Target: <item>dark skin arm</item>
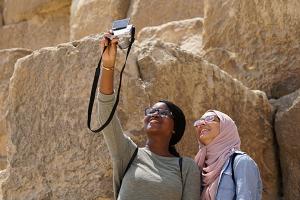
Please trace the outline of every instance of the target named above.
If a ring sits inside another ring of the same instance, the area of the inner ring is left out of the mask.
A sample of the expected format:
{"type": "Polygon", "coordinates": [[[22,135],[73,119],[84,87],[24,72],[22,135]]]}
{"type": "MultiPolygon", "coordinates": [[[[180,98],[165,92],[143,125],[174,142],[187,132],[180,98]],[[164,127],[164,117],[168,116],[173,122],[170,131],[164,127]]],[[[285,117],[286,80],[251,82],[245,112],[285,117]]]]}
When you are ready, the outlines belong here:
{"type": "Polygon", "coordinates": [[[99,91],[103,94],[110,95],[108,94],[113,94],[113,90],[114,88],[113,84],[114,80],[114,71],[117,49],[118,40],[119,39],[115,38],[111,40],[107,38],[112,34],[106,32],[100,42],[100,46],[102,50],[106,45],[107,47],[104,53],[103,53],[100,79],[99,86],[99,91]]]}

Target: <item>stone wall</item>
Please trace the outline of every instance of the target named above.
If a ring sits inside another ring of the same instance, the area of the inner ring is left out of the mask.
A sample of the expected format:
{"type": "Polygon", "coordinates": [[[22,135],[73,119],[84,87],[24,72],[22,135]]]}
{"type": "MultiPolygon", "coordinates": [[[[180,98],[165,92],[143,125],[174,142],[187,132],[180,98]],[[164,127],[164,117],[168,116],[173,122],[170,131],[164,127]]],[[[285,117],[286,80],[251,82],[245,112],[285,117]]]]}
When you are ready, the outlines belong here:
{"type": "MultiPolygon", "coordinates": [[[[122,90],[118,113],[125,131],[138,145],[143,146],[146,138],[143,129],[143,109],[160,99],[169,99],[182,107],[187,117],[187,130],[183,139],[177,146],[180,152],[184,155],[193,157],[198,150],[191,123],[208,109],[215,108],[227,113],[234,119],[238,126],[242,142],[242,149],[251,155],[259,165],[264,185],[263,199],[269,200],[277,199],[290,200],[299,198],[299,155],[298,134],[300,70],[299,32],[300,4],[297,0],[285,1],[274,0],[250,1],[225,0],[209,1],[170,1],[120,0],[52,0],[0,0],[0,82],[0,170],[6,168],[0,172],[0,199],[90,199],[105,200],[112,199],[112,169],[110,159],[102,135],[96,135],[87,130],[86,125],[87,104],[94,70],[99,58],[99,35],[87,36],[108,30],[114,19],[129,17],[137,28],[137,39],[128,60],[128,65],[124,74],[122,90]],[[36,50],[18,49],[9,49],[15,47],[21,47],[36,50]]],[[[116,76],[114,83],[118,83],[120,68],[124,61],[125,51],[118,51],[116,76]]],[[[93,120],[93,127],[99,125],[93,120]]]]}
{"type": "Polygon", "coordinates": [[[138,31],[145,27],[163,24],[167,22],[180,20],[203,16],[203,1],[187,0],[188,1],[177,0],[173,0],[171,4],[166,0],[151,0],[150,2],[147,0],[134,0],[136,1],[123,0],[73,0],[71,10],[71,31],[70,36],[71,40],[78,39],[87,35],[106,31],[110,29],[113,20],[129,17],[138,31]]]}
{"type": "Polygon", "coordinates": [[[69,6],[71,1],[69,0],[29,0],[25,1],[21,0],[6,0],[4,3],[4,22],[6,25],[10,24],[14,24],[18,23],[22,21],[26,21],[32,19],[34,16],[39,15],[43,15],[48,13],[55,12],[60,9],[69,6]]]}
{"type": "Polygon", "coordinates": [[[0,28],[3,24],[3,0],[0,0],[0,28]]]}
{"type": "Polygon", "coordinates": [[[300,87],[300,47],[299,43],[300,37],[300,13],[299,15],[300,3],[298,0],[285,1],[277,0],[264,0],[258,1],[220,0],[214,1],[206,0],[205,5],[205,16],[203,37],[204,43],[204,48],[207,52],[206,59],[232,74],[235,77],[239,79],[247,86],[252,89],[259,89],[265,91],[269,97],[277,98],[290,93],[296,90],[300,87]]]}
{"type": "Polygon", "coordinates": [[[130,1],[128,0],[73,0],[71,9],[70,30],[70,40],[79,39],[88,35],[106,31],[111,29],[111,25],[113,20],[119,19],[126,18],[126,16],[130,1]]]}
{"type": "Polygon", "coordinates": [[[202,51],[202,34],[203,18],[195,18],[189,19],[170,22],[162,25],[143,28],[138,34],[138,40],[140,43],[147,42],[155,40],[160,40],[164,42],[175,44],[183,50],[187,51],[196,55],[201,55],[202,51]],[[174,34],[174,30],[176,30],[176,34],[174,34]]]}
{"type": "Polygon", "coordinates": [[[143,27],[160,25],[171,21],[175,21],[192,18],[197,17],[203,17],[203,0],[184,0],[186,1],[178,0],[172,0],[172,4],[167,0],[150,0],[152,1],[144,0],[136,0],[131,2],[127,16],[130,17],[134,25],[136,26],[137,30],[141,30],[143,27]]]}
{"type": "Polygon", "coordinates": [[[286,199],[298,199],[300,194],[300,186],[299,182],[300,174],[300,154],[297,152],[300,152],[300,147],[298,139],[299,138],[300,120],[300,90],[298,89],[297,91],[291,94],[285,96],[277,100],[272,100],[272,102],[277,111],[275,121],[275,125],[276,137],[278,141],[280,148],[280,160],[282,172],[283,180],[283,191],[286,199]]]}
{"type": "Polygon", "coordinates": [[[31,53],[31,51],[30,50],[22,49],[8,49],[6,50],[0,50],[0,72],[1,70],[0,77],[0,170],[2,170],[6,168],[7,164],[7,138],[8,134],[7,123],[6,118],[8,114],[8,99],[9,81],[14,71],[14,65],[17,60],[18,59],[27,55],[31,53]]]}
{"type": "Polygon", "coordinates": [[[54,1],[44,0],[45,1],[31,0],[30,2],[21,0],[11,0],[7,1],[4,1],[3,7],[4,11],[4,23],[2,27],[0,25],[0,49],[13,48],[19,48],[38,49],[46,46],[50,46],[69,41],[69,19],[70,13],[69,8],[71,3],[69,0],[63,1],[58,0],[54,1]]]}

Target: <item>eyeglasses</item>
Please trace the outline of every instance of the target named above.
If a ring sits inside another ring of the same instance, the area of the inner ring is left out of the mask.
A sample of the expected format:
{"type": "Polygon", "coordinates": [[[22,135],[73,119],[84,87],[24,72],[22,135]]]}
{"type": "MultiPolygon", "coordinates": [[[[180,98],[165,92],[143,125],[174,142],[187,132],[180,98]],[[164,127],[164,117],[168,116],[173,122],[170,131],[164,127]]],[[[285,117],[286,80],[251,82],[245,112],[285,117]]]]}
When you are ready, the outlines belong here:
{"type": "Polygon", "coordinates": [[[204,122],[206,123],[216,121],[216,122],[220,122],[219,118],[215,115],[210,115],[208,116],[204,117],[206,118],[200,118],[200,119],[195,121],[193,125],[196,127],[199,126],[204,122]]]}
{"type": "Polygon", "coordinates": [[[145,111],[145,116],[150,117],[155,115],[156,114],[157,114],[162,117],[169,117],[173,118],[173,115],[171,111],[163,109],[153,108],[149,107],[151,108],[146,108],[145,111]]]}

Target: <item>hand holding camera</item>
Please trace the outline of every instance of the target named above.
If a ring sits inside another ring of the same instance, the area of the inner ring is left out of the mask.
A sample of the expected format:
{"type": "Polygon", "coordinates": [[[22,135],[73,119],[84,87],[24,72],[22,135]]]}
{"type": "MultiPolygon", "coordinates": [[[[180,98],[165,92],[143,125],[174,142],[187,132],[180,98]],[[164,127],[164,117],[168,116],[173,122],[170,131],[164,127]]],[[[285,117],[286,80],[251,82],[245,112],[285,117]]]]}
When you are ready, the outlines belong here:
{"type": "Polygon", "coordinates": [[[118,38],[116,37],[112,39],[110,39],[113,35],[109,32],[106,32],[100,42],[100,45],[101,49],[105,49],[103,48],[106,47],[106,49],[103,54],[102,56],[103,62],[103,64],[102,64],[105,68],[112,69],[114,68],[115,64],[116,57],[117,51],[118,38]]]}
{"type": "Polygon", "coordinates": [[[107,49],[103,54],[103,66],[106,68],[113,68],[115,63],[117,48],[117,44],[121,49],[125,49],[128,48],[131,43],[134,39],[135,29],[133,25],[129,25],[129,23],[130,19],[128,17],[127,19],[117,20],[113,22],[111,31],[107,33],[105,33],[102,39],[100,44],[102,48],[103,49],[106,45],[107,49]]]}

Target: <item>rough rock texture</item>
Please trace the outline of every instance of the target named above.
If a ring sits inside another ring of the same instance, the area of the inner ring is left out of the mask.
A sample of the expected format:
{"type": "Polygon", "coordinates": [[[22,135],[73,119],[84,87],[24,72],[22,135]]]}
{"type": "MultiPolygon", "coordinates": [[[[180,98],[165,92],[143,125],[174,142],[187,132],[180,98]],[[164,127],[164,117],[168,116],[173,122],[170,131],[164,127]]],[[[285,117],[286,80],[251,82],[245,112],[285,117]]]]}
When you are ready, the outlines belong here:
{"type": "Polygon", "coordinates": [[[210,64],[198,57],[183,51],[178,50],[174,45],[167,45],[160,42],[153,42],[143,46],[138,56],[138,62],[143,80],[146,86],[146,91],[150,98],[150,102],[153,103],[160,99],[169,99],[182,107],[187,116],[187,131],[180,145],[180,149],[183,154],[191,156],[195,155],[198,146],[195,137],[192,122],[203,114],[207,110],[212,108],[223,111],[231,116],[235,121],[238,127],[242,142],[242,149],[251,155],[259,165],[264,185],[264,199],[268,199],[272,200],[277,199],[278,185],[279,184],[277,155],[275,153],[275,144],[271,121],[272,117],[271,107],[264,92],[252,91],[247,88],[240,82],[234,79],[228,74],[221,70],[216,66],[210,64]]]}
{"type": "Polygon", "coordinates": [[[131,2],[127,16],[131,18],[132,23],[136,26],[138,32],[140,30],[144,27],[153,26],[163,24],[167,22],[191,18],[196,17],[203,17],[203,0],[188,0],[184,1],[180,0],[172,0],[172,4],[167,0],[137,0],[131,2]]]}
{"type": "Polygon", "coordinates": [[[285,96],[274,102],[277,111],[275,119],[275,129],[277,140],[279,145],[280,153],[280,160],[283,179],[283,187],[284,199],[289,200],[298,199],[300,196],[300,153],[299,135],[300,125],[300,90],[297,91],[289,95],[285,96]]]}
{"type": "MultiPolygon", "coordinates": [[[[18,60],[15,66],[15,71],[11,79],[9,94],[9,128],[10,132],[8,160],[10,164],[7,169],[9,174],[8,178],[2,185],[3,199],[10,199],[110,199],[112,195],[112,170],[107,148],[101,135],[92,134],[86,127],[88,100],[95,66],[98,62],[100,52],[98,38],[85,38],[84,40],[52,47],[41,49],[26,57],[18,60]]],[[[124,73],[125,79],[123,94],[130,95],[122,99],[121,105],[125,105],[120,110],[120,116],[124,115],[123,122],[133,125],[143,116],[143,110],[139,107],[148,104],[144,89],[136,78],[130,76],[130,72],[124,73]],[[134,104],[136,110],[131,110],[134,104]],[[138,117],[128,117],[132,114],[138,117]],[[141,106],[136,106],[137,102],[141,106]]]]}
{"type": "Polygon", "coordinates": [[[3,23],[2,11],[0,9],[0,29],[2,27],[3,23]]]}
{"type": "Polygon", "coordinates": [[[18,47],[33,49],[38,49],[42,47],[56,45],[65,42],[69,40],[69,8],[64,8],[58,11],[45,15],[35,16],[28,21],[24,21],[16,24],[7,25],[0,27],[0,49],[13,48],[20,48],[18,47]]]}
{"type": "Polygon", "coordinates": [[[3,0],[0,0],[0,28],[3,24],[3,0]]]}
{"type": "Polygon", "coordinates": [[[202,32],[203,18],[194,18],[190,19],[170,22],[159,26],[147,27],[143,28],[138,34],[139,42],[146,42],[159,39],[160,40],[178,45],[183,50],[189,51],[189,52],[200,55],[202,47],[202,32]]]}
{"type": "Polygon", "coordinates": [[[1,172],[0,170],[0,200],[3,200],[2,190],[1,185],[3,182],[4,180],[5,182],[5,180],[8,176],[8,174],[6,170],[2,170],[1,172]]]}
{"type": "Polygon", "coordinates": [[[88,35],[106,31],[111,29],[111,25],[113,20],[125,18],[127,13],[128,8],[131,0],[73,0],[71,8],[70,29],[70,40],[79,39],[83,37],[88,35]]]}
{"type": "Polygon", "coordinates": [[[13,73],[14,69],[14,65],[16,61],[20,58],[25,56],[31,53],[31,51],[30,50],[22,49],[9,49],[7,50],[0,50],[0,72],[1,70],[0,77],[0,170],[5,169],[7,164],[6,152],[7,142],[7,137],[8,133],[6,127],[6,118],[8,110],[8,98],[9,80],[13,73]]]}
{"type": "Polygon", "coordinates": [[[71,3],[71,0],[25,0],[27,1],[21,0],[7,0],[5,1],[4,2],[4,20],[5,24],[12,24],[31,19],[32,18],[36,15],[43,15],[60,9],[66,7],[70,7],[71,3]]]}
{"type": "Polygon", "coordinates": [[[265,91],[269,97],[277,98],[290,93],[294,91],[300,87],[300,22],[300,11],[300,1],[296,0],[285,1],[277,0],[245,1],[231,0],[232,1],[222,0],[213,1],[205,0],[205,16],[203,41],[204,45],[204,49],[210,52],[207,59],[211,62],[219,65],[226,70],[233,68],[235,72],[229,71],[233,76],[241,80],[244,84],[253,89],[259,89],[265,91]],[[225,57],[226,61],[222,61],[225,57]]]}

